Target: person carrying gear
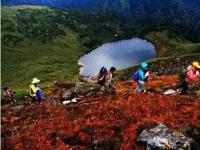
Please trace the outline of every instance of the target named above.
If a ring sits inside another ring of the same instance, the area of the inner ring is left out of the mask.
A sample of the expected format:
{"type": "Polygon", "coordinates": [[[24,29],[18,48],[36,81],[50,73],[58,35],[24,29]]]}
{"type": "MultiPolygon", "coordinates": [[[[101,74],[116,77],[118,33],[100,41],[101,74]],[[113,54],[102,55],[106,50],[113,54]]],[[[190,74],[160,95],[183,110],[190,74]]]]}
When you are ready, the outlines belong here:
{"type": "Polygon", "coordinates": [[[107,92],[112,92],[113,91],[114,93],[115,89],[112,84],[113,84],[113,79],[115,75],[116,68],[115,67],[111,67],[109,71],[106,76],[105,81],[105,87],[107,92]]]}
{"type": "Polygon", "coordinates": [[[42,92],[39,86],[39,84],[40,80],[36,78],[33,78],[32,82],[30,86],[30,95],[33,99],[34,100],[39,103],[41,102],[42,92]]]}
{"type": "Polygon", "coordinates": [[[11,103],[9,102],[14,103],[16,102],[14,93],[13,92],[10,88],[6,87],[4,87],[3,92],[3,100],[5,100],[5,103],[11,103]]]}
{"type": "Polygon", "coordinates": [[[148,68],[148,64],[144,62],[144,63],[141,64],[140,69],[137,70],[132,77],[132,79],[136,81],[138,85],[137,86],[135,90],[135,93],[141,93],[143,87],[145,82],[147,81],[149,74],[148,68]]]}
{"type": "Polygon", "coordinates": [[[104,67],[102,67],[99,72],[97,79],[97,83],[102,87],[104,87],[106,81],[106,77],[107,73],[108,73],[106,68],[104,67]]]}
{"type": "Polygon", "coordinates": [[[179,78],[181,81],[181,87],[180,85],[181,89],[182,87],[181,94],[186,94],[186,93],[188,89],[188,84],[193,81],[199,76],[199,71],[196,69],[200,69],[200,64],[197,62],[193,62],[192,64],[188,66],[184,73],[184,75],[181,79],[180,76],[181,76],[179,73],[179,78]]]}

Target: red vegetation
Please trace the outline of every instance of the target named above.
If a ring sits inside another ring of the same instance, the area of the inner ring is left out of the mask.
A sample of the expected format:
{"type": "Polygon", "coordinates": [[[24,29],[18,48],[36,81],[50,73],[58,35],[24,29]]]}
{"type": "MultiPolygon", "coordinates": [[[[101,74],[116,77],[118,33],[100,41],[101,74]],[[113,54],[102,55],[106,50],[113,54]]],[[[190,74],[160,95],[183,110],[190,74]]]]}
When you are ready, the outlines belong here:
{"type": "MultiPolygon", "coordinates": [[[[29,106],[19,112],[11,113],[10,107],[2,108],[2,149],[18,149],[16,150],[26,149],[32,150],[39,149],[77,149],[79,150],[100,148],[107,149],[122,149],[127,150],[136,149],[141,150],[141,147],[136,147],[135,143],[138,135],[138,131],[140,127],[151,123],[162,122],[172,128],[179,129],[187,125],[192,125],[200,127],[200,99],[190,96],[178,96],[180,95],[166,96],[154,92],[149,94],[134,94],[133,92],[135,85],[132,81],[119,82],[115,84],[118,90],[116,95],[101,95],[96,98],[91,98],[87,97],[77,104],[66,106],[55,106],[45,102],[40,105],[29,106]],[[128,95],[127,97],[123,97],[124,93],[128,95]]],[[[151,82],[147,84],[148,88],[158,88],[169,87],[176,84],[176,76],[164,76],[158,79],[151,77],[151,82]]]]}

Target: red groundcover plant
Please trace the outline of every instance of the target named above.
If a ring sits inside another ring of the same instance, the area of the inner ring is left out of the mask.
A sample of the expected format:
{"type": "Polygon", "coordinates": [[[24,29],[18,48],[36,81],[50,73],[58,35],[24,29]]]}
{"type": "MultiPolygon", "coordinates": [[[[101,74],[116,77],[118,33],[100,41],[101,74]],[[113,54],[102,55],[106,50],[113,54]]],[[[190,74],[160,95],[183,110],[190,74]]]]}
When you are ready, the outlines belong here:
{"type": "MultiPolygon", "coordinates": [[[[11,106],[7,106],[2,107],[2,149],[27,149],[31,150],[40,149],[91,149],[99,148],[108,149],[144,149],[137,146],[136,141],[139,131],[142,126],[147,126],[154,123],[162,122],[172,128],[179,130],[186,126],[192,125],[193,126],[200,127],[200,99],[194,96],[181,96],[177,95],[169,96],[154,93],[144,94],[134,94],[133,91],[135,84],[130,81],[125,82],[119,82],[115,84],[118,90],[116,95],[100,95],[96,98],[86,97],[80,103],[67,106],[56,106],[52,104],[44,102],[42,104],[38,105],[29,106],[18,112],[13,112],[11,106]],[[128,93],[129,97],[124,99],[123,95],[124,93],[128,93]]],[[[162,76],[159,80],[155,79],[147,85],[152,88],[158,86],[163,87],[168,84],[172,84],[177,82],[176,77],[172,75],[166,82],[166,77],[162,76]]]]}

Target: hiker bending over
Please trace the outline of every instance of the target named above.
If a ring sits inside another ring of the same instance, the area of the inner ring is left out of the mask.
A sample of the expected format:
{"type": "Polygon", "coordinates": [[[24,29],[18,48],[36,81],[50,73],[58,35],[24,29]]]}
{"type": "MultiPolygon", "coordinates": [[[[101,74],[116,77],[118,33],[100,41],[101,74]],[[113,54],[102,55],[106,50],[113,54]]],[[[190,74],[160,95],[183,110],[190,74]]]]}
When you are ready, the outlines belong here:
{"type": "Polygon", "coordinates": [[[39,84],[40,80],[36,78],[33,78],[32,82],[30,86],[30,95],[34,101],[37,101],[35,102],[40,103],[41,102],[42,92],[39,86],[39,84]]]}
{"type": "Polygon", "coordinates": [[[111,67],[109,71],[106,76],[105,85],[106,91],[108,92],[112,92],[110,91],[115,90],[112,84],[113,84],[113,80],[115,75],[116,68],[115,67],[111,67]]]}
{"type": "Polygon", "coordinates": [[[142,63],[140,67],[141,68],[137,70],[132,77],[132,79],[136,81],[138,85],[137,86],[135,90],[136,93],[141,93],[142,90],[145,82],[147,81],[149,74],[148,68],[148,64],[146,63],[142,63]]]}
{"type": "Polygon", "coordinates": [[[200,64],[197,62],[193,62],[192,64],[188,66],[186,70],[181,72],[179,75],[179,79],[181,80],[181,85],[182,91],[181,89],[181,94],[185,94],[187,92],[188,88],[188,84],[193,81],[195,80],[195,78],[199,76],[199,71],[196,69],[200,69],[200,64]]]}
{"type": "Polygon", "coordinates": [[[14,103],[16,102],[15,97],[13,92],[10,88],[6,87],[4,87],[3,92],[3,100],[5,100],[5,103],[11,103],[9,102],[14,103]]]}

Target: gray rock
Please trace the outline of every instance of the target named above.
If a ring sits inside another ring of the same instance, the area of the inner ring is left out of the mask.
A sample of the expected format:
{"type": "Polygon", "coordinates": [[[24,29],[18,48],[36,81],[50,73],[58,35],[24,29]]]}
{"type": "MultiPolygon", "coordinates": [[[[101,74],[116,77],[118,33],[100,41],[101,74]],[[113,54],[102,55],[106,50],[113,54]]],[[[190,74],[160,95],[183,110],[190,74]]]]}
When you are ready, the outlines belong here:
{"type": "Polygon", "coordinates": [[[69,92],[63,93],[62,98],[63,100],[67,100],[72,98],[73,96],[73,92],[71,91],[67,91],[69,92]]]}
{"type": "Polygon", "coordinates": [[[18,112],[22,111],[25,107],[24,105],[19,105],[12,107],[12,109],[14,112],[18,112]]]}
{"type": "Polygon", "coordinates": [[[176,58],[176,62],[180,62],[182,60],[180,58],[176,58]]]}
{"type": "Polygon", "coordinates": [[[137,143],[140,144],[145,144],[147,150],[160,149],[166,149],[177,150],[181,149],[186,150],[191,150],[191,145],[193,142],[194,141],[190,138],[188,138],[181,133],[174,130],[170,129],[166,126],[161,123],[162,124],[160,124],[154,128],[150,129],[146,129],[142,131],[137,140],[137,143]]]}

